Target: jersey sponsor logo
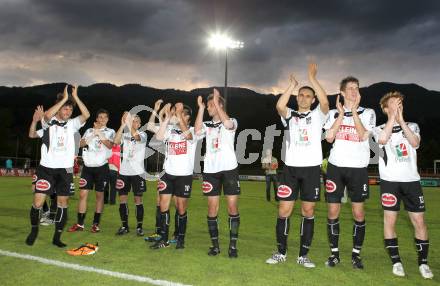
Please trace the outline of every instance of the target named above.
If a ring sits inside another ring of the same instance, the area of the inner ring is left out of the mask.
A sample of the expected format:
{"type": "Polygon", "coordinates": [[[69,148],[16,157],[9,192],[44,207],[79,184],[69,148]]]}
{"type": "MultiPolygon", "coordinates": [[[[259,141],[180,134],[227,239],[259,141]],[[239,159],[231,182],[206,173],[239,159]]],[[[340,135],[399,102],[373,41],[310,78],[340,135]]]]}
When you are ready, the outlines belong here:
{"type": "Polygon", "coordinates": [[[400,143],[400,144],[395,146],[396,150],[396,151],[398,158],[408,157],[408,153],[406,144],[404,143],[400,143]]]}
{"type": "Polygon", "coordinates": [[[336,191],[337,187],[335,183],[331,180],[326,180],[326,185],[325,183],[326,191],[326,192],[330,193],[334,193],[332,192],[336,191]]]}
{"type": "Polygon", "coordinates": [[[39,179],[39,181],[38,179],[35,185],[37,191],[48,191],[50,189],[51,185],[49,181],[43,179],[39,179]]]}
{"type": "Polygon", "coordinates": [[[300,129],[299,132],[299,141],[302,142],[308,142],[309,140],[308,129],[304,128],[305,129],[300,129]]]}
{"type": "Polygon", "coordinates": [[[350,141],[356,142],[360,142],[360,139],[358,134],[357,133],[355,126],[347,125],[341,125],[339,128],[338,133],[337,131],[336,139],[350,141]]]}
{"type": "Polygon", "coordinates": [[[277,196],[280,198],[285,198],[289,197],[292,193],[292,189],[289,186],[285,185],[280,185],[277,190],[277,196]]]}
{"type": "Polygon", "coordinates": [[[179,142],[169,142],[168,147],[169,155],[180,155],[187,154],[187,141],[181,141],[179,142]]]}
{"type": "Polygon", "coordinates": [[[32,183],[35,183],[38,179],[37,175],[35,173],[32,177],[32,183]]]}
{"type": "Polygon", "coordinates": [[[79,182],[79,186],[80,188],[84,188],[87,184],[87,180],[83,178],[80,178],[79,182]]]}
{"type": "Polygon", "coordinates": [[[125,186],[125,184],[123,180],[119,179],[117,179],[116,184],[116,189],[120,190],[124,188],[125,186]]]}
{"type": "Polygon", "coordinates": [[[167,187],[167,186],[166,182],[165,182],[161,180],[159,180],[157,184],[157,189],[159,192],[164,191],[167,187]]]}
{"type": "Polygon", "coordinates": [[[202,192],[204,193],[208,193],[212,191],[213,187],[211,183],[206,181],[205,180],[202,184],[202,192]]]}
{"type": "Polygon", "coordinates": [[[393,194],[389,193],[385,193],[381,195],[381,197],[382,205],[386,207],[394,207],[397,203],[397,197],[393,194]]]}

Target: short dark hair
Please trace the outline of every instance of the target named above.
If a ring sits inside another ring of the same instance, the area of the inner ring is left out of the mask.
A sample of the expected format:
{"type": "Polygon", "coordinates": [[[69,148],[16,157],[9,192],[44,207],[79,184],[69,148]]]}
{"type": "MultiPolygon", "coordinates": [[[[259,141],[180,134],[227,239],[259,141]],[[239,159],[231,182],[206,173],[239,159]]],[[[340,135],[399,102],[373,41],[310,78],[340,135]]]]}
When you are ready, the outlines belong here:
{"type": "MultiPolygon", "coordinates": [[[[73,108],[76,106],[76,103],[69,97],[67,101],[64,103],[62,107],[67,106],[69,106],[73,108]]],[[[54,103],[56,103],[60,102],[63,98],[64,97],[63,93],[58,93],[57,96],[56,102],[54,103]]]]}
{"type": "Polygon", "coordinates": [[[104,114],[103,113],[107,115],[109,118],[109,111],[105,109],[101,108],[96,112],[96,119],[100,114],[104,114]]]}
{"type": "Polygon", "coordinates": [[[348,83],[353,82],[357,84],[359,88],[359,80],[356,78],[352,76],[349,76],[341,80],[340,85],[340,91],[345,91],[346,87],[346,86],[348,83]]]}
{"type": "Polygon", "coordinates": [[[192,117],[192,113],[193,113],[192,109],[187,105],[184,105],[183,107],[183,111],[185,114],[190,116],[191,117],[192,117]]]}
{"type": "Polygon", "coordinates": [[[311,91],[314,97],[316,95],[315,91],[312,87],[305,85],[307,86],[301,86],[303,87],[299,88],[298,93],[299,94],[301,90],[306,89],[311,91]]]}
{"type": "MultiPolygon", "coordinates": [[[[225,105],[225,99],[221,96],[219,96],[219,100],[222,106],[224,107],[225,105]]],[[[214,96],[213,94],[210,94],[207,99],[207,102],[211,100],[213,100],[214,96]]]]}

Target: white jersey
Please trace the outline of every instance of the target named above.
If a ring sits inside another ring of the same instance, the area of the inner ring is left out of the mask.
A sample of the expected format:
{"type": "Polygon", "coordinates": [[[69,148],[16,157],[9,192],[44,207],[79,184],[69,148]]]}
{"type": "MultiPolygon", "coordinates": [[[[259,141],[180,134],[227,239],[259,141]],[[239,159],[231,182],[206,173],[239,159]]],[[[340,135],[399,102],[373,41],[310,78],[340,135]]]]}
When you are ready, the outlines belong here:
{"type": "MultiPolygon", "coordinates": [[[[380,179],[393,182],[411,182],[420,180],[420,176],[417,169],[417,153],[416,149],[410,145],[402,129],[399,125],[395,125],[393,128],[391,137],[385,145],[378,144],[383,151],[383,156],[380,156],[379,161],[379,167],[380,179]]],[[[420,138],[420,133],[419,126],[415,123],[406,123],[413,133],[420,138]]],[[[373,129],[373,135],[377,143],[381,133],[385,125],[384,124],[373,129]]]]}
{"type": "Polygon", "coordinates": [[[72,168],[74,165],[74,160],[76,148],[75,135],[84,124],[86,122],[82,123],[79,116],[78,117],[64,121],[58,121],[56,117],[54,117],[48,122],[43,123],[43,129],[37,130],[37,135],[42,138],[41,155],[40,165],[49,168],[72,168]]]}
{"type": "Polygon", "coordinates": [[[238,167],[238,165],[234,146],[235,134],[238,124],[236,120],[232,118],[230,118],[233,124],[233,128],[229,129],[225,128],[222,122],[217,122],[209,121],[203,122],[203,127],[201,137],[206,137],[206,151],[204,159],[204,173],[216,173],[218,172],[232,170],[238,167]]]}
{"type": "Polygon", "coordinates": [[[166,132],[164,141],[166,145],[164,167],[165,173],[176,176],[187,176],[193,174],[194,166],[194,161],[197,144],[194,133],[194,128],[192,127],[188,130],[193,136],[193,140],[188,140],[182,135],[182,131],[177,126],[169,125],[166,132]]]}
{"type": "MultiPolygon", "coordinates": [[[[112,150],[106,147],[101,141],[98,136],[99,135],[94,135],[94,128],[90,128],[85,131],[82,138],[88,141],[88,145],[82,149],[82,156],[85,166],[90,167],[99,167],[105,165],[112,154],[112,150]]],[[[99,129],[99,130],[107,140],[112,141],[114,140],[115,132],[114,130],[106,127],[99,129]]]]}
{"type": "MultiPolygon", "coordinates": [[[[344,106],[344,117],[335,138],[328,161],[335,166],[342,167],[363,168],[368,166],[370,157],[370,153],[369,140],[361,141],[359,136],[357,133],[351,111],[347,110],[344,106]]],[[[361,121],[365,129],[370,132],[375,127],[376,117],[375,113],[373,109],[359,107],[357,111],[361,121]]],[[[326,130],[330,129],[338,116],[338,111],[335,109],[329,111],[329,116],[327,121],[324,126],[325,131],[326,130]]]]}
{"type": "Polygon", "coordinates": [[[123,133],[122,138],[122,151],[123,149],[122,157],[122,161],[120,169],[120,174],[126,176],[141,175],[145,173],[144,162],[146,151],[147,134],[142,131],[138,132],[140,137],[140,141],[136,141],[134,137],[129,133],[123,133]]]}
{"type": "Polygon", "coordinates": [[[287,166],[299,167],[316,166],[321,165],[322,161],[322,149],[321,144],[322,128],[328,117],[321,110],[319,105],[312,111],[301,113],[288,108],[286,119],[282,117],[281,118],[282,123],[287,130],[285,162],[287,166]]]}

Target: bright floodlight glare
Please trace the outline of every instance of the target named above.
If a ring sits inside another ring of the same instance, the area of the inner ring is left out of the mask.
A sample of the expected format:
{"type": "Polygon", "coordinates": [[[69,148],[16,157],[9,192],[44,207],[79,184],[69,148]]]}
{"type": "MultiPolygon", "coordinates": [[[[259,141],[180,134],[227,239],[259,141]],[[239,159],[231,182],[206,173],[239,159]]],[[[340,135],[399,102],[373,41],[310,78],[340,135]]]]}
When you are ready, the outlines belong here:
{"type": "Polygon", "coordinates": [[[210,47],[218,50],[233,49],[241,49],[244,47],[244,43],[240,41],[237,41],[233,40],[229,37],[223,34],[213,34],[209,39],[209,43],[210,47]]]}

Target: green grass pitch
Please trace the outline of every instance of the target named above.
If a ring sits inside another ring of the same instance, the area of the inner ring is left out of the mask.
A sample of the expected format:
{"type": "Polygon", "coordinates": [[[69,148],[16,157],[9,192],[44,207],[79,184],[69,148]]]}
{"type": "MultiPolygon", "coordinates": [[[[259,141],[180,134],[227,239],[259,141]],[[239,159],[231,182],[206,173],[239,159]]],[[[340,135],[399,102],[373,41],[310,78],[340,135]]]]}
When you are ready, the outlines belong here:
{"type": "MultiPolygon", "coordinates": [[[[99,242],[100,250],[94,256],[72,257],[50,244],[54,226],[40,227],[40,235],[33,247],[25,246],[24,241],[29,229],[29,210],[32,199],[30,187],[30,178],[10,178],[2,177],[0,181],[0,249],[109,270],[144,276],[156,279],[195,285],[405,285],[439,285],[440,277],[440,222],[437,215],[440,208],[440,188],[425,188],[426,216],[431,242],[429,261],[435,276],[433,281],[424,281],[418,273],[417,258],[413,241],[414,235],[406,214],[402,210],[397,228],[401,254],[407,277],[401,278],[392,276],[390,261],[383,247],[383,217],[379,202],[378,187],[371,187],[371,194],[366,206],[366,237],[362,253],[365,269],[361,271],[351,269],[352,223],[350,204],[344,204],[342,209],[340,246],[342,263],[333,269],[325,268],[324,263],[329,254],[326,232],[326,205],[322,201],[317,205],[314,241],[309,256],[318,266],[314,269],[306,269],[296,264],[298,248],[300,218],[298,204],[291,219],[288,259],[286,263],[278,265],[266,265],[265,261],[276,248],[275,237],[276,203],[265,201],[264,182],[241,182],[242,194],[240,200],[241,227],[238,245],[239,259],[231,259],[226,255],[229,238],[225,205],[223,200],[219,216],[221,253],[219,257],[208,257],[207,251],[210,244],[206,221],[206,202],[200,191],[200,181],[194,181],[192,197],[189,203],[189,217],[185,250],[176,250],[172,244],[172,248],[151,250],[148,243],[134,234],[134,206],[131,196],[129,220],[131,231],[128,235],[116,238],[115,233],[120,224],[117,205],[105,207],[101,225],[102,233],[93,234],[89,231],[93,215],[94,194],[89,195],[88,213],[86,219],[86,231],[77,233],[63,233],[62,239],[71,249],[85,242],[99,242]]],[[[127,281],[103,275],[71,270],[20,259],[0,255],[0,285],[140,285],[139,282],[127,281]]],[[[155,212],[155,182],[148,182],[148,190],[144,197],[145,213],[144,228],[147,235],[153,231],[155,212]]],[[[70,201],[68,227],[76,221],[77,194],[70,201]]],[[[172,219],[170,231],[174,231],[173,220],[174,208],[171,208],[172,219]]]]}

